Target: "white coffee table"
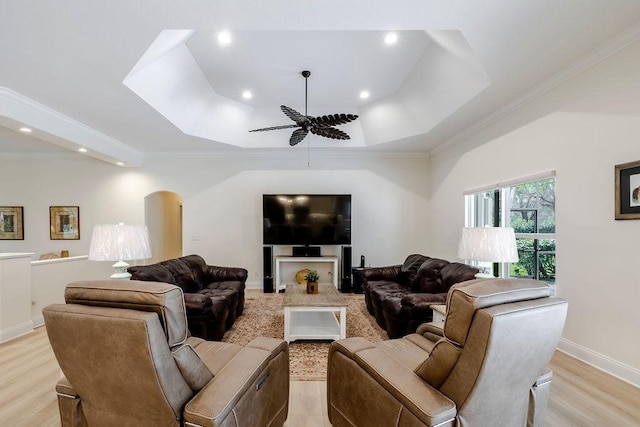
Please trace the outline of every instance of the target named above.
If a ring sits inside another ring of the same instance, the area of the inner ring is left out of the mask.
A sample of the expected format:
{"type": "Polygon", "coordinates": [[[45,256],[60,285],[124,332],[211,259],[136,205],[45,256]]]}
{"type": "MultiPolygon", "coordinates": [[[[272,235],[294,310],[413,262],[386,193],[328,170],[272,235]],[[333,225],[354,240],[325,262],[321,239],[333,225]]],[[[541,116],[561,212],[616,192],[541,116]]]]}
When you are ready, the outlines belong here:
{"type": "Polygon", "coordinates": [[[331,340],[344,339],[346,335],[346,302],[335,286],[326,284],[319,284],[319,294],[306,294],[306,285],[290,284],[286,288],[283,301],[284,313],[284,341],[290,342],[303,339],[316,340],[331,340]]]}

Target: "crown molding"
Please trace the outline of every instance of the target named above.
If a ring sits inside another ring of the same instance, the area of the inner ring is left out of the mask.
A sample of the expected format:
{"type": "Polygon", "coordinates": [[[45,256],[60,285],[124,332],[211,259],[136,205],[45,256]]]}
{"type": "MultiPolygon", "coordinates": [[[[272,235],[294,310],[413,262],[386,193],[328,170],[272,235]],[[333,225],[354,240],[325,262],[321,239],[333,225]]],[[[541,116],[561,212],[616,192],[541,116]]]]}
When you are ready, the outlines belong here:
{"type": "Polygon", "coordinates": [[[20,123],[33,129],[31,136],[75,152],[80,147],[87,148],[88,152],[86,155],[112,164],[122,162],[127,166],[137,167],[141,165],[143,156],[141,152],[80,122],[58,112],[12,90],[5,87],[0,87],[0,116],[20,123]]]}
{"type": "Polygon", "coordinates": [[[544,80],[490,115],[486,116],[431,150],[431,154],[437,154],[449,147],[462,142],[481,130],[508,115],[586,71],[627,47],[640,40],[640,22],[630,27],[591,52],[574,62],[564,69],[544,80]]]}

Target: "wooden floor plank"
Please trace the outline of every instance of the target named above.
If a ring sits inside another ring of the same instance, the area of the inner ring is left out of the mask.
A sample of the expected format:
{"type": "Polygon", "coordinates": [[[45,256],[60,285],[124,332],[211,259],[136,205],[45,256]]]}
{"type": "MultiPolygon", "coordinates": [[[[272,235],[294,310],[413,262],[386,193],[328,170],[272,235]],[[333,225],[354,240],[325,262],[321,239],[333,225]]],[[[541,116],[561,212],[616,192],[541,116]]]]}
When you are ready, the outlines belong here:
{"type": "MultiPolygon", "coordinates": [[[[561,352],[556,352],[550,365],[554,373],[546,421],[546,426],[640,426],[640,389],[596,369],[561,352]]],[[[23,427],[42,426],[56,427],[60,424],[54,388],[60,372],[47,338],[45,328],[39,328],[30,334],[0,345],[0,426],[10,425],[23,427]]],[[[287,427],[317,426],[330,427],[326,413],[326,381],[292,381],[291,385],[290,408],[287,427]]]]}

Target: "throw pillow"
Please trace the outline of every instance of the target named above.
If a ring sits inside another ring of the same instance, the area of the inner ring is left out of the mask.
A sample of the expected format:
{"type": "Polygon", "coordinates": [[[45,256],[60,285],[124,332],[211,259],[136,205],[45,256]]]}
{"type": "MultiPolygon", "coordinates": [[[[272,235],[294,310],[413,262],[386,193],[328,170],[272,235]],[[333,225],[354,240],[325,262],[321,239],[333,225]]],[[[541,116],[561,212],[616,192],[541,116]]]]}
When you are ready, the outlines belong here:
{"type": "Polygon", "coordinates": [[[410,254],[405,260],[401,268],[399,277],[401,284],[410,287],[414,280],[418,270],[423,263],[430,258],[426,256],[419,254],[410,254]]]}
{"type": "Polygon", "coordinates": [[[442,286],[442,279],[441,270],[450,263],[445,260],[434,258],[430,258],[423,263],[418,270],[411,285],[411,288],[414,293],[437,293],[441,292],[442,286]]]}

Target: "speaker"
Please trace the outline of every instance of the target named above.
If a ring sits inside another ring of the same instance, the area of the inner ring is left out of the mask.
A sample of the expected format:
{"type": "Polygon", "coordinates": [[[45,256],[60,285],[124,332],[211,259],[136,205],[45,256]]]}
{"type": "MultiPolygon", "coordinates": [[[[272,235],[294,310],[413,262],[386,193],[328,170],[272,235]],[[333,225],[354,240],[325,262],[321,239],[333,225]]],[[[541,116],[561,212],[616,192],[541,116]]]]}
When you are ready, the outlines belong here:
{"type": "Polygon", "coordinates": [[[274,291],[273,266],[273,261],[272,263],[273,255],[273,246],[263,246],[263,293],[273,293],[274,291]]]}
{"type": "Polygon", "coordinates": [[[321,246],[292,246],[292,256],[297,257],[321,257],[321,246]]]}
{"type": "Polygon", "coordinates": [[[352,246],[341,246],[341,289],[343,293],[350,293],[352,290],[352,246]]]}

